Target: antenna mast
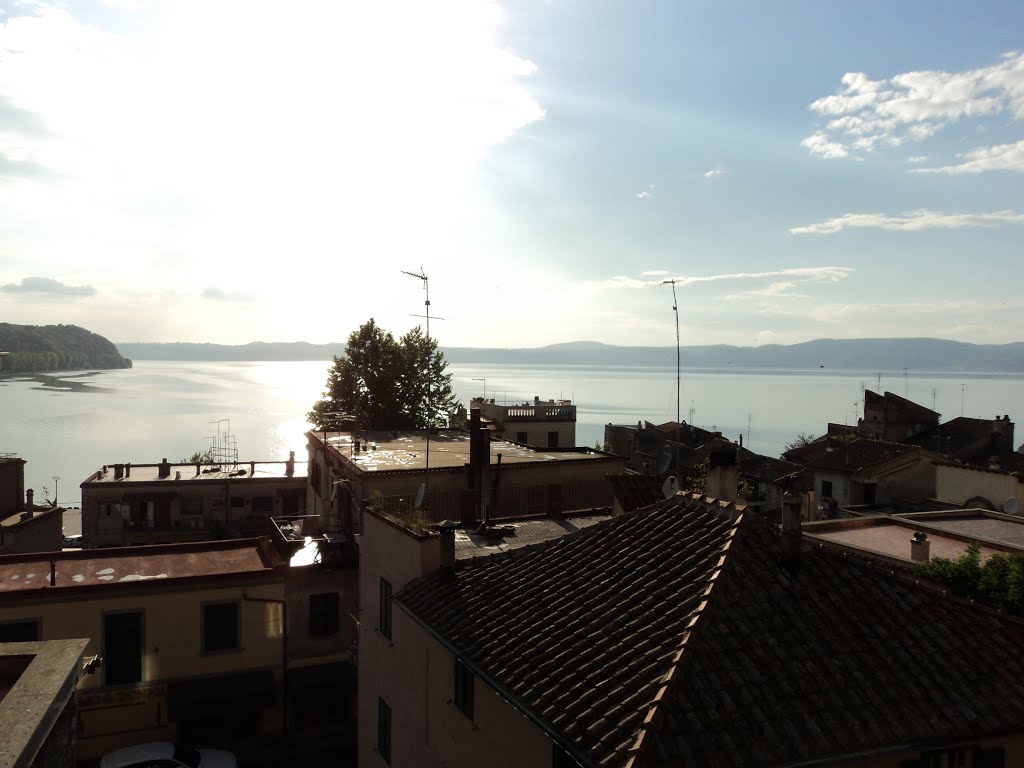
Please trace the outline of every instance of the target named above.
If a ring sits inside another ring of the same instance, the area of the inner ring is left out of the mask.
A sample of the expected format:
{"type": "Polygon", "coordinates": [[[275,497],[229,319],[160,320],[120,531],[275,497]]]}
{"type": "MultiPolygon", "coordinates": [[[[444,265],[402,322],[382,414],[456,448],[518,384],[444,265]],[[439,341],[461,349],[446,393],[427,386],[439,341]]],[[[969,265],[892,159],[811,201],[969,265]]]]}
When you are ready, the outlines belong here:
{"type": "MultiPolygon", "coordinates": [[[[676,343],[676,374],[676,403],[677,407],[676,420],[676,442],[680,443],[680,421],[681,417],[680,408],[681,376],[680,351],[680,338],[678,304],[676,294],[676,280],[674,278],[663,281],[662,284],[669,284],[672,286],[673,302],[673,309],[675,317],[676,343]]],[[[679,460],[679,448],[677,445],[676,452],[676,475],[678,478],[679,460]]]]}
{"type": "Polygon", "coordinates": [[[425,323],[427,347],[426,374],[427,382],[427,415],[425,453],[425,466],[423,504],[429,508],[429,480],[430,458],[430,434],[433,423],[430,339],[430,314],[429,279],[422,267],[418,273],[402,270],[404,274],[421,280],[425,293],[425,323]]]}

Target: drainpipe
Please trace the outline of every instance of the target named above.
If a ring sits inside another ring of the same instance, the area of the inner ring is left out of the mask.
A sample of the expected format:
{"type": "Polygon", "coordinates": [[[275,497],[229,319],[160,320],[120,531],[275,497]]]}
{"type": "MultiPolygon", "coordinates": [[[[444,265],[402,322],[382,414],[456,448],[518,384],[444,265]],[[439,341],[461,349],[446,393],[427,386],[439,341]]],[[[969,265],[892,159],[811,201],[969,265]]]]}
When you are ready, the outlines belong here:
{"type": "Polygon", "coordinates": [[[242,596],[243,601],[280,605],[282,610],[282,658],[281,662],[282,674],[282,737],[285,744],[289,741],[288,703],[288,646],[287,601],[282,599],[251,597],[243,591],[242,596]]]}

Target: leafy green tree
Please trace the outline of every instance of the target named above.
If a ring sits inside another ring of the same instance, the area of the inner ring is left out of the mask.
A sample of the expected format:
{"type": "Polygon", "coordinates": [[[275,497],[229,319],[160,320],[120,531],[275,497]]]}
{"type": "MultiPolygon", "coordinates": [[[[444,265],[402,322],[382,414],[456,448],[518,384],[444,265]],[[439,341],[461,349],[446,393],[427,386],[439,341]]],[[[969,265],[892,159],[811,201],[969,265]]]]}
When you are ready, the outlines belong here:
{"type": "Polygon", "coordinates": [[[979,543],[972,542],[961,556],[955,559],[936,557],[915,566],[915,573],[950,588],[953,593],[1019,615],[1024,615],[1024,553],[994,554],[982,563],[979,543]]]}
{"type": "Polygon", "coordinates": [[[194,452],[191,456],[182,458],[179,462],[181,464],[213,464],[213,450],[208,448],[204,450],[194,452]]]}
{"type": "Polygon", "coordinates": [[[351,419],[360,429],[420,429],[444,424],[446,416],[458,407],[444,357],[433,339],[428,339],[418,326],[397,340],[372,319],[348,336],[345,357],[336,357],[329,371],[323,398],[315,403],[307,418],[318,429],[331,428],[351,419]]]}

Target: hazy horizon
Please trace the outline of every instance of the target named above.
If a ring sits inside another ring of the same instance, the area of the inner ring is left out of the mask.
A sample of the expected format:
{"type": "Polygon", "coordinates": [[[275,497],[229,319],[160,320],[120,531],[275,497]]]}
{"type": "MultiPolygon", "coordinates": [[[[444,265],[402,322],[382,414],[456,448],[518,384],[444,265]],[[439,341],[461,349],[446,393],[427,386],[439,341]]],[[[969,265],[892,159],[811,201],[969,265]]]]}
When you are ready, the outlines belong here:
{"type": "Polygon", "coordinates": [[[1019,333],[1023,284],[1021,175],[1024,165],[1024,4],[1005,1],[974,5],[925,0],[846,6],[809,0],[693,4],[662,0],[633,3],[573,0],[382,0],[374,3],[266,2],[0,0],[0,314],[38,325],[58,319],[135,342],[343,339],[371,316],[396,335],[423,321],[425,293],[419,270],[429,277],[433,334],[444,347],[525,348],[590,337],[618,347],[674,344],[673,279],[682,340],[735,345],[791,344],[819,338],[940,337],[971,343],[1006,343],[1019,333]]]}

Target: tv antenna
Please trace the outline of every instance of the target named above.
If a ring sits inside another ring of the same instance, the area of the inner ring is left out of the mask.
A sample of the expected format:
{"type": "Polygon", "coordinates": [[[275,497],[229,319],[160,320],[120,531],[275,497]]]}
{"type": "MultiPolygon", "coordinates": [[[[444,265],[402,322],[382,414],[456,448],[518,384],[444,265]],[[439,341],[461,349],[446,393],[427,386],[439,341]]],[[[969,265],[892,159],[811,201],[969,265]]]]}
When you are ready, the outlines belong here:
{"type": "MultiPolygon", "coordinates": [[[[664,280],[661,284],[668,284],[672,285],[673,304],[672,308],[675,316],[676,346],[676,403],[677,407],[676,418],[676,441],[679,442],[680,438],[680,421],[681,417],[680,408],[681,374],[680,339],[678,305],[676,291],[676,281],[673,277],[672,279],[664,280]]],[[[678,451],[676,452],[677,460],[676,474],[678,475],[678,451]]]]}
{"type": "Polygon", "coordinates": [[[425,313],[422,317],[426,319],[425,327],[426,333],[427,351],[426,368],[425,372],[427,383],[426,411],[427,409],[425,452],[425,471],[422,497],[418,492],[417,496],[418,506],[425,504],[429,505],[430,434],[434,421],[432,397],[431,364],[430,341],[430,309],[431,303],[429,297],[429,279],[422,267],[418,273],[404,270],[400,270],[404,274],[421,280],[425,295],[425,313]]]}

